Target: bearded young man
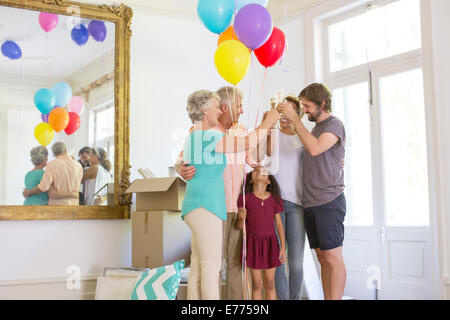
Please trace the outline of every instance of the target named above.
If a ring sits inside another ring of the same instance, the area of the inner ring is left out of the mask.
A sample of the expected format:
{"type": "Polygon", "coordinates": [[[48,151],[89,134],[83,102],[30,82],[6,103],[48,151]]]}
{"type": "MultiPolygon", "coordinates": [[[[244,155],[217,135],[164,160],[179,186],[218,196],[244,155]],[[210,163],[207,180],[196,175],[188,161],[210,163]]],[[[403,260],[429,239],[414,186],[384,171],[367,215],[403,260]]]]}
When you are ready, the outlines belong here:
{"type": "Polygon", "coordinates": [[[303,144],[307,152],[304,152],[303,183],[303,201],[306,232],[311,249],[315,250],[321,266],[321,276],[325,300],[342,300],[346,279],[346,272],[342,250],[344,235],[344,219],[346,211],[346,202],[344,194],[344,175],[345,141],[345,129],[343,123],[337,118],[331,115],[331,94],[324,84],[314,83],[302,90],[299,96],[302,106],[303,113],[307,115],[309,120],[316,123],[310,134],[298,115],[288,103],[279,104],[278,110],[282,116],[288,119],[294,126],[296,132],[303,144]]]}

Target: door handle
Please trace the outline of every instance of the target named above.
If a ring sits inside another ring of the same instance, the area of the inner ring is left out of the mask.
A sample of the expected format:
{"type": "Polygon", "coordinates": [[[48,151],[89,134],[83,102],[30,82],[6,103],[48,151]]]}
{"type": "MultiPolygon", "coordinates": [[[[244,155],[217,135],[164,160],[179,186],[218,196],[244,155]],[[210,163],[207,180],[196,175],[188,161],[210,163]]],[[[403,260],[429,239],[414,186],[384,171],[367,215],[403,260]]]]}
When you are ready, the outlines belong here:
{"type": "Polygon", "coordinates": [[[386,237],[387,231],[386,227],[383,226],[383,228],[382,226],[380,230],[381,234],[381,242],[384,243],[386,242],[386,237]]]}

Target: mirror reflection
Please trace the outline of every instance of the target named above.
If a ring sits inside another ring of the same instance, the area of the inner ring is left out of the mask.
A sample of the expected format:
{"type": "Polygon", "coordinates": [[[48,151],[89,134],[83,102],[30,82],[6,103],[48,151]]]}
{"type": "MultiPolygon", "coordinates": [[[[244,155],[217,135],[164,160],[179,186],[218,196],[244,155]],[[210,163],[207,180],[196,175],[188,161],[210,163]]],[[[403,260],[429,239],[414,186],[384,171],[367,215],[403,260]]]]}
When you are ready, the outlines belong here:
{"type": "Polygon", "coordinates": [[[112,22],[91,20],[68,15],[60,15],[22,9],[0,6],[0,146],[3,151],[0,155],[0,205],[113,205],[114,157],[114,72],[115,26],[112,22]]]}

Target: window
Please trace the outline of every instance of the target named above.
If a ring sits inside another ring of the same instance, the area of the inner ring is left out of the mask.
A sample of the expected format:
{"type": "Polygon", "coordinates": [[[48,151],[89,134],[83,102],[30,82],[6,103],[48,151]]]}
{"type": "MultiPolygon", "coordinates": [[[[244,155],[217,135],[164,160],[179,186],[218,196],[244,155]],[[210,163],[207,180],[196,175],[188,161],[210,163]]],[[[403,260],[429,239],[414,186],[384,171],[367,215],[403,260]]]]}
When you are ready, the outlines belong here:
{"type": "Polygon", "coordinates": [[[363,64],[421,48],[420,0],[403,0],[393,2],[387,5],[381,5],[385,2],[379,2],[366,8],[366,12],[344,20],[337,22],[330,21],[328,27],[329,65],[330,72],[338,71],[347,68],[363,64]]]}
{"type": "Polygon", "coordinates": [[[114,103],[115,102],[111,101],[92,110],[90,116],[90,145],[96,147],[100,147],[104,148],[108,155],[108,157],[112,164],[113,169],[114,167],[114,123],[115,125],[114,116],[114,103]]]}
{"type": "Polygon", "coordinates": [[[370,226],[375,224],[375,215],[385,226],[429,226],[429,206],[424,91],[422,68],[420,0],[387,0],[375,2],[368,6],[363,6],[324,20],[322,25],[324,48],[322,58],[324,82],[329,86],[333,94],[333,113],[344,122],[347,137],[345,174],[346,179],[347,213],[346,224],[356,226],[370,226]]]}
{"type": "Polygon", "coordinates": [[[425,129],[425,120],[423,86],[423,77],[421,69],[414,69],[404,72],[386,76],[380,78],[380,101],[383,165],[384,171],[385,189],[386,225],[393,226],[411,225],[416,226],[428,225],[428,192],[427,155],[425,129]]]}
{"type": "Polygon", "coordinates": [[[345,175],[346,195],[348,206],[346,223],[360,225],[371,225],[373,221],[372,198],[372,182],[371,149],[370,144],[366,142],[370,140],[370,117],[367,98],[368,86],[368,82],[364,82],[337,89],[333,91],[333,114],[345,123],[346,133],[346,168],[351,168],[351,170],[346,170],[345,175]]]}

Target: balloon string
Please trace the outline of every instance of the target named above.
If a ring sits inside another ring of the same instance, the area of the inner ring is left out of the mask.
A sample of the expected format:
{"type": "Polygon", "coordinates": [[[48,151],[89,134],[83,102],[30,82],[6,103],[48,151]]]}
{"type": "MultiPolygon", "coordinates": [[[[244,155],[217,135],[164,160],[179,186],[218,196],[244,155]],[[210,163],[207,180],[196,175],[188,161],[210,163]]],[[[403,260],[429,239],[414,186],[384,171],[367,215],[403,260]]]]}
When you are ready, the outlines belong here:
{"type": "MultiPolygon", "coordinates": [[[[261,97],[263,94],[267,73],[268,68],[266,67],[265,69],[263,81],[261,89],[261,97]]],[[[259,121],[260,109],[260,105],[258,104],[257,114],[255,124],[255,128],[257,127],[258,119],[259,121]]]]}
{"type": "Polygon", "coordinates": [[[264,74],[263,82],[261,90],[261,95],[262,95],[264,91],[266,78],[268,69],[266,66],[264,74]]]}
{"type": "MultiPolygon", "coordinates": [[[[285,43],[285,47],[279,63],[279,65],[280,71],[285,72],[290,72],[290,70],[283,67],[284,57],[285,56],[287,47],[286,46],[287,43],[285,43]]],[[[286,0],[284,0],[284,25],[286,25],[287,21],[287,9],[286,0]]]]}
{"type": "MultiPolygon", "coordinates": [[[[242,283],[244,298],[244,300],[251,300],[250,293],[250,289],[248,276],[247,265],[247,244],[246,223],[246,219],[244,219],[243,226],[243,234],[242,257],[242,283]]],[[[251,97],[251,84],[253,61],[253,49],[250,54],[251,54],[251,61],[249,83],[249,106],[248,110],[249,110],[247,118],[247,129],[249,129],[250,121],[251,97]]],[[[246,201],[245,190],[247,170],[246,169],[246,158],[243,167],[243,180],[242,189],[243,203],[243,207],[246,208],[246,201]]],[[[249,152],[250,150],[246,151],[249,152]]]]}
{"type": "Polygon", "coordinates": [[[228,106],[229,107],[232,120],[233,125],[234,123],[234,118],[231,105],[228,92],[228,86],[225,86],[227,96],[228,106]]]}
{"type": "Polygon", "coordinates": [[[46,47],[47,65],[47,77],[48,87],[50,87],[50,65],[49,48],[49,36],[47,31],[46,33],[46,47]]]}

